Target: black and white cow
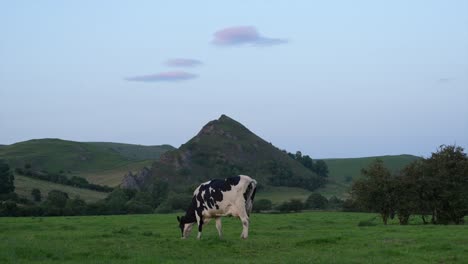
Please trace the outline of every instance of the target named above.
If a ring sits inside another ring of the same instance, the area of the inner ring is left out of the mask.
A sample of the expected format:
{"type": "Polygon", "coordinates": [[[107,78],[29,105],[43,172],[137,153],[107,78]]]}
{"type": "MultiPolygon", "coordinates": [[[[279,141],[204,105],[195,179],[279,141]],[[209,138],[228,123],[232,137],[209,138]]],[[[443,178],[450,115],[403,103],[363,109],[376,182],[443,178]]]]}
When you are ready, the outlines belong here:
{"type": "Polygon", "coordinates": [[[221,216],[230,216],[239,217],[242,222],[243,230],[241,234],[241,238],[246,239],[248,236],[249,220],[249,216],[252,209],[256,188],[257,182],[248,176],[242,175],[237,176],[224,179],[215,179],[201,184],[194,192],[191,204],[184,217],[177,217],[182,234],[182,238],[186,238],[189,236],[193,226],[196,222],[198,226],[198,234],[197,238],[200,239],[203,225],[208,223],[211,219],[215,218],[216,222],[216,227],[218,231],[220,238],[222,237],[221,220],[221,216]]]}

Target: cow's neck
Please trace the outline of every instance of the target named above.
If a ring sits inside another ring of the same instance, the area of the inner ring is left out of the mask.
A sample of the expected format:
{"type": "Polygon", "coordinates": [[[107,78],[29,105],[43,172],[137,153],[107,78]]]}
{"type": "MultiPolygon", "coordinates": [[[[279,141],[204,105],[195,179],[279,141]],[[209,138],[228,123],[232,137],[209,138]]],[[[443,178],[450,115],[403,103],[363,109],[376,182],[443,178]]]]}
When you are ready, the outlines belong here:
{"type": "Polygon", "coordinates": [[[196,213],[195,209],[197,209],[193,206],[193,202],[192,204],[188,209],[186,212],[185,217],[184,216],[185,223],[193,223],[197,221],[196,218],[195,213],[196,213]]]}

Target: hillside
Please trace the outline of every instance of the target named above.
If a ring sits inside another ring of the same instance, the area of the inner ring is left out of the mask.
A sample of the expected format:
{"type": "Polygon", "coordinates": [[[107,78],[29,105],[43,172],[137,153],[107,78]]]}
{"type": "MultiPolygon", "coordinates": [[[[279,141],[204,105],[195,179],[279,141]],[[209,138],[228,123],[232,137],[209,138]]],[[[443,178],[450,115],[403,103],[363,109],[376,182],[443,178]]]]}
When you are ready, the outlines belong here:
{"type": "Polygon", "coordinates": [[[369,157],[355,158],[333,159],[324,159],[329,169],[329,183],[325,186],[317,190],[319,192],[328,197],[334,195],[338,197],[345,197],[348,190],[352,183],[352,180],[355,179],[361,175],[361,169],[366,167],[377,158],[383,160],[386,167],[387,167],[393,172],[397,172],[413,161],[420,158],[412,155],[396,155],[394,156],[383,156],[369,157]]]}
{"type": "Polygon", "coordinates": [[[140,145],[128,144],[108,142],[85,142],[88,144],[105,148],[117,152],[122,156],[129,160],[134,160],[138,161],[145,160],[157,160],[164,152],[175,149],[173,146],[167,145],[148,146],[140,145]]]}
{"type": "Polygon", "coordinates": [[[6,159],[11,167],[23,167],[26,163],[39,170],[46,170],[52,172],[56,172],[63,171],[67,173],[78,174],[85,172],[96,172],[120,167],[131,163],[135,161],[150,160],[155,160],[164,152],[173,148],[167,145],[159,146],[147,146],[113,143],[107,143],[93,142],[89,143],[70,141],[58,139],[37,139],[17,143],[0,148],[0,158],[6,159]]]}
{"type": "Polygon", "coordinates": [[[219,119],[210,122],[204,126],[198,134],[178,149],[164,153],[159,160],[153,164],[150,175],[142,175],[136,177],[132,176],[126,177],[123,183],[123,187],[142,189],[157,179],[169,182],[173,186],[189,186],[214,178],[225,178],[233,175],[244,174],[252,176],[262,185],[286,186],[294,187],[301,186],[308,189],[313,189],[322,184],[323,179],[290,157],[285,153],[256,135],[238,122],[222,114],[219,119]]]}
{"type": "Polygon", "coordinates": [[[92,190],[77,188],[70,186],[58,184],[47,181],[40,180],[18,175],[15,175],[15,191],[19,196],[24,197],[30,200],[34,200],[31,194],[32,189],[36,188],[40,190],[44,200],[46,198],[49,191],[54,190],[60,190],[64,192],[68,193],[70,198],[79,197],[87,202],[95,202],[99,200],[103,199],[109,194],[105,192],[100,192],[92,190]]]}
{"type": "MultiPolygon", "coordinates": [[[[146,166],[150,166],[160,155],[166,151],[174,148],[168,145],[156,146],[148,146],[102,142],[77,142],[58,139],[36,139],[17,143],[10,145],[2,145],[0,148],[0,159],[5,159],[9,164],[12,169],[17,168],[23,168],[27,163],[36,171],[44,170],[53,173],[61,172],[67,176],[78,176],[86,178],[91,183],[114,187],[119,185],[124,175],[130,171],[137,171],[146,166]]],[[[85,200],[94,199],[93,197],[103,197],[105,194],[89,192],[85,192],[81,189],[73,190],[68,186],[50,183],[45,181],[40,181],[36,184],[48,189],[44,186],[49,185],[60,190],[72,190],[72,193],[80,193],[85,200]]],[[[17,192],[22,194],[25,189],[24,186],[17,186],[17,192]]],[[[18,175],[21,180],[16,182],[20,184],[27,180],[18,175]]],[[[35,180],[31,179],[26,182],[30,183],[35,180]]],[[[26,184],[27,187],[32,184],[26,184]]],[[[26,190],[24,193],[29,194],[26,190]]]]}

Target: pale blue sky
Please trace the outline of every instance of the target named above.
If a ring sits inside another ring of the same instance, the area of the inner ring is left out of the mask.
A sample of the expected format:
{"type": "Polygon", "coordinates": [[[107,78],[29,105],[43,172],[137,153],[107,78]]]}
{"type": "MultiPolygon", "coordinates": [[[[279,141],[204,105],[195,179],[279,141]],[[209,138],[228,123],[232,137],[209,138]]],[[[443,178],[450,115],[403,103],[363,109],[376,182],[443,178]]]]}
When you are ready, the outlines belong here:
{"type": "Polygon", "coordinates": [[[300,150],[314,158],[351,157],[404,153],[427,156],[441,144],[457,144],[468,149],[468,1],[368,1],[137,1],[0,1],[0,145],[36,138],[58,138],[80,141],[108,141],[152,145],[168,143],[177,147],[195,135],[204,124],[224,113],[242,123],[258,135],[280,148],[293,152],[300,150]],[[214,33],[228,28],[225,38],[233,37],[229,28],[244,32],[248,26],[259,34],[247,40],[282,40],[276,45],[258,45],[254,42],[237,45],[216,45],[214,33]],[[177,58],[200,60],[203,64],[184,68],[169,67],[165,62],[177,58]],[[168,72],[187,73],[185,80],[167,81],[168,72]]]}

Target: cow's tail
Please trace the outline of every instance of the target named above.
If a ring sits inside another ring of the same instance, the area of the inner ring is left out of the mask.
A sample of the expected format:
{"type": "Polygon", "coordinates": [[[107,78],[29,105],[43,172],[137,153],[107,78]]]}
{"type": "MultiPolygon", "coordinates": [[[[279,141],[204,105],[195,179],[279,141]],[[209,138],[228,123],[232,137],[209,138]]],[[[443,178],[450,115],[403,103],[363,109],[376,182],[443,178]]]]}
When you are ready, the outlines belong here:
{"type": "Polygon", "coordinates": [[[249,216],[251,212],[252,211],[254,199],[256,191],[257,182],[256,181],[252,179],[252,180],[248,185],[248,186],[244,195],[246,203],[246,211],[249,216]]]}

